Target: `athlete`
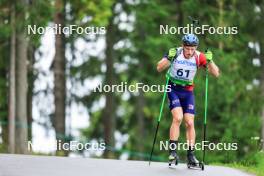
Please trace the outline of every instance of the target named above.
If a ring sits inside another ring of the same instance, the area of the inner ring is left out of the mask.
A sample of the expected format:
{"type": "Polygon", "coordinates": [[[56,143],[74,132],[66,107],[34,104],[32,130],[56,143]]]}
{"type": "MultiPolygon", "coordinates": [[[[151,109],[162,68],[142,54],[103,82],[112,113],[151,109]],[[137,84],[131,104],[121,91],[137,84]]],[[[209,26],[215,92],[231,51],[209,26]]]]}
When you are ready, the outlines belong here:
{"type": "Polygon", "coordinates": [[[198,51],[197,49],[199,42],[199,40],[196,35],[192,34],[188,34],[183,36],[182,41],[182,46],[178,48],[171,48],[157,64],[157,71],[160,72],[168,68],[170,68],[165,76],[169,77],[169,81],[168,85],[171,87],[171,91],[169,93],[168,91],[169,107],[173,117],[170,129],[170,146],[177,146],[170,148],[169,155],[169,162],[174,161],[178,162],[177,148],[180,131],[179,130],[183,118],[185,123],[186,129],[186,135],[188,146],[187,157],[188,163],[194,164],[194,165],[199,163],[194,154],[195,136],[194,118],[195,114],[195,105],[193,89],[194,89],[194,84],[193,82],[198,69],[201,68],[206,68],[206,64],[208,69],[208,70],[213,76],[218,77],[219,75],[219,69],[213,60],[213,55],[211,51],[208,51],[204,53],[198,51]]]}

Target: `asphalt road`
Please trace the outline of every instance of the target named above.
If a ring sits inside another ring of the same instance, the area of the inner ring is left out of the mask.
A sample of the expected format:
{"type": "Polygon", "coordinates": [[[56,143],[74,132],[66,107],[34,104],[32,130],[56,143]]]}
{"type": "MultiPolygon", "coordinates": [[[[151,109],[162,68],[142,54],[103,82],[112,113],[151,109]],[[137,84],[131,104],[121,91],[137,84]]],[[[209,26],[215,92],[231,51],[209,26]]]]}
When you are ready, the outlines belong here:
{"type": "Polygon", "coordinates": [[[152,162],[149,167],[148,162],[144,161],[128,161],[118,160],[102,159],[80,158],[55,157],[51,156],[40,156],[22,155],[0,154],[0,176],[178,176],[176,175],[183,176],[250,176],[251,174],[246,173],[239,170],[226,167],[216,166],[206,166],[204,171],[192,169],[188,169],[185,164],[179,164],[177,167],[169,168],[167,163],[156,162],[152,162]]]}

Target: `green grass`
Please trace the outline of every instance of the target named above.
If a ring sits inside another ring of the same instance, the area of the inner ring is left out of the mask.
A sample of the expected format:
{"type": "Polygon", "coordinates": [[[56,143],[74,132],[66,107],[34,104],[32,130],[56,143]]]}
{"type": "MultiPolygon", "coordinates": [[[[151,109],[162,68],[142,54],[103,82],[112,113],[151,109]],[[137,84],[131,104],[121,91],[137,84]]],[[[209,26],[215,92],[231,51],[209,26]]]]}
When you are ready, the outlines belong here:
{"type": "Polygon", "coordinates": [[[262,152],[258,152],[260,153],[257,153],[253,156],[244,160],[245,161],[240,162],[236,162],[227,164],[223,164],[217,163],[214,165],[218,165],[225,166],[235,168],[240,170],[246,172],[253,174],[255,174],[257,176],[264,176],[264,153],[262,152]]]}
{"type": "Polygon", "coordinates": [[[264,176],[264,172],[258,169],[257,167],[253,166],[245,166],[240,163],[234,163],[230,164],[225,164],[225,166],[226,166],[238,169],[242,171],[247,172],[253,174],[257,176],[264,176]]]}

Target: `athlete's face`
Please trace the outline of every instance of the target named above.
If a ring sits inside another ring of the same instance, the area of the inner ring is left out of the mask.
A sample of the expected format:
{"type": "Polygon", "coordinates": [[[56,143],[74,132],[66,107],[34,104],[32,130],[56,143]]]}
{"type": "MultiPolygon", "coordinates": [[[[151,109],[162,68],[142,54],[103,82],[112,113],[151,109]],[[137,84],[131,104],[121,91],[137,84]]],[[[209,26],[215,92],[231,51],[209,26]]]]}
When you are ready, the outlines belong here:
{"type": "Polygon", "coordinates": [[[192,57],[197,47],[198,46],[183,46],[183,50],[185,58],[190,59],[188,58],[192,57]]]}

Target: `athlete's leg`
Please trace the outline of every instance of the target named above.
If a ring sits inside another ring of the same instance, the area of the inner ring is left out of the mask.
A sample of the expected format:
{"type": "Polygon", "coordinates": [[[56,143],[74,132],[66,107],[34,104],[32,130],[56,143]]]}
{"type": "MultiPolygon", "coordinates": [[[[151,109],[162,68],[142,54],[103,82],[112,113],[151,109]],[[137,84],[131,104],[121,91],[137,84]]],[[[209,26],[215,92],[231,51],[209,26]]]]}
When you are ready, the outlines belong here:
{"type": "Polygon", "coordinates": [[[174,141],[178,141],[179,136],[180,132],[180,126],[183,116],[183,112],[181,107],[176,107],[171,110],[171,112],[173,117],[170,129],[170,140],[174,141]]]}
{"type": "Polygon", "coordinates": [[[172,89],[170,90],[172,91],[168,92],[169,106],[170,109],[172,114],[172,121],[170,129],[170,141],[178,141],[179,135],[179,129],[181,122],[183,118],[183,111],[181,105],[180,100],[178,96],[178,92],[176,90],[172,89]]]}
{"type": "Polygon", "coordinates": [[[189,148],[188,147],[187,155],[188,163],[197,165],[199,162],[196,158],[194,154],[195,147],[194,149],[195,141],[195,131],[194,120],[195,110],[194,97],[193,92],[186,92],[184,97],[181,101],[182,106],[184,115],[184,120],[186,128],[186,136],[189,148]]]}
{"type": "Polygon", "coordinates": [[[168,93],[169,103],[169,107],[171,111],[172,115],[172,121],[170,129],[170,136],[169,134],[170,140],[170,157],[172,154],[173,158],[176,154],[176,153],[178,142],[178,140],[180,132],[180,125],[183,118],[183,112],[178,95],[177,91],[173,89],[169,92],[168,93]]]}
{"type": "Polygon", "coordinates": [[[189,146],[189,147],[193,148],[193,147],[195,143],[195,138],[196,136],[194,124],[194,114],[188,113],[184,113],[184,120],[186,128],[186,136],[187,142],[189,146]]]}
{"type": "Polygon", "coordinates": [[[187,156],[188,163],[192,165],[196,165],[196,167],[198,163],[199,165],[199,161],[196,158],[194,154],[195,148],[194,149],[195,141],[195,135],[194,118],[194,114],[188,113],[184,113],[184,120],[186,127],[186,136],[189,148],[188,147],[187,156]]]}
{"type": "Polygon", "coordinates": [[[172,162],[174,159],[176,164],[179,158],[177,154],[178,144],[178,140],[180,132],[180,126],[183,116],[183,112],[181,107],[176,107],[171,110],[171,112],[173,117],[170,129],[170,134],[169,157],[169,162],[172,162]]]}
{"type": "Polygon", "coordinates": [[[189,148],[192,149],[195,143],[195,130],[194,121],[195,111],[194,96],[193,92],[186,92],[183,99],[181,99],[182,109],[183,107],[184,120],[186,128],[186,135],[187,143],[189,144],[189,148]]]}

